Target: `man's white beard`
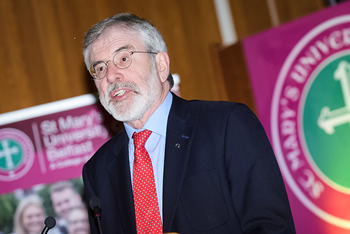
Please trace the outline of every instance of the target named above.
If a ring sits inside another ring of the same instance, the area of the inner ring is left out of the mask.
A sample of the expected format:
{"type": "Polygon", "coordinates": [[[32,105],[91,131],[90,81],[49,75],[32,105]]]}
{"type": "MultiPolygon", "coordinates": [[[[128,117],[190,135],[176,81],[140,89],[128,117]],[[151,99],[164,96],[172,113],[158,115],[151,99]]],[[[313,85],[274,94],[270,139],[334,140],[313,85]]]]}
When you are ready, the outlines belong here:
{"type": "Polygon", "coordinates": [[[129,122],[141,119],[144,115],[146,111],[150,109],[160,95],[161,90],[159,86],[160,86],[156,73],[156,69],[152,68],[147,80],[147,90],[140,91],[139,87],[134,83],[116,83],[110,84],[107,91],[104,95],[100,95],[100,102],[104,107],[116,120],[124,122],[129,122]],[[129,88],[134,94],[132,97],[131,104],[129,98],[127,101],[129,102],[123,102],[127,100],[121,102],[117,102],[111,101],[109,93],[116,89],[122,88],[124,87],[129,88]]]}

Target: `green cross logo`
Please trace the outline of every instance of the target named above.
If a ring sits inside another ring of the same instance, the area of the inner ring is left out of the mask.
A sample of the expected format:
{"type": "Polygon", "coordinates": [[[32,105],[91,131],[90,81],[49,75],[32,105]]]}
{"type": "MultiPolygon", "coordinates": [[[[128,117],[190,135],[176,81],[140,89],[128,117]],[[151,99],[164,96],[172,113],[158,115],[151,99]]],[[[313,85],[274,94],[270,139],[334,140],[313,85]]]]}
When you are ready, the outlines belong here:
{"type": "Polygon", "coordinates": [[[315,165],[315,168],[327,183],[343,193],[350,193],[350,175],[348,167],[350,160],[348,156],[350,153],[350,144],[349,146],[350,137],[350,55],[342,55],[327,64],[314,79],[305,100],[304,112],[303,116],[305,141],[311,158],[315,165]]]}
{"type": "Polygon", "coordinates": [[[14,170],[15,169],[22,163],[23,159],[23,149],[21,145],[18,142],[11,139],[5,139],[1,141],[0,142],[0,169],[8,171],[14,170]]]}

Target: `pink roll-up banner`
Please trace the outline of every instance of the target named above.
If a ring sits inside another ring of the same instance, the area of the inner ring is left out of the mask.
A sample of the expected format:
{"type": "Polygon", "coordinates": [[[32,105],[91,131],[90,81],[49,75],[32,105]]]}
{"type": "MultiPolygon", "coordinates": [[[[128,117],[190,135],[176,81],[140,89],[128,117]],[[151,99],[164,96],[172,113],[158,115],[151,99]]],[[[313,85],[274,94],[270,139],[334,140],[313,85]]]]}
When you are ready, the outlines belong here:
{"type": "Polygon", "coordinates": [[[344,2],[269,30],[244,39],[243,46],[259,117],[270,139],[285,181],[297,232],[302,234],[317,233],[350,233],[350,54],[350,2],[344,2]]]}
{"type": "MultiPolygon", "coordinates": [[[[104,110],[93,93],[79,96],[2,114],[0,114],[0,234],[41,233],[44,227],[44,221],[47,216],[53,216],[56,220],[56,226],[50,230],[50,234],[83,233],[90,233],[87,212],[89,208],[89,202],[84,199],[82,178],[81,178],[83,165],[107,140],[121,130],[123,126],[104,110]]],[[[180,96],[180,78],[179,74],[173,74],[174,82],[173,92],[180,96]]]]}
{"type": "MultiPolygon", "coordinates": [[[[0,115],[0,233],[27,233],[31,231],[39,233],[44,226],[43,219],[47,216],[53,216],[60,221],[69,217],[67,213],[68,208],[63,208],[67,202],[65,196],[73,197],[70,191],[62,189],[57,192],[57,206],[54,202],[50,190],[51,186],[60,182],[60,187],[70,185],[83,198],[82,190],[83,186],[81,181],[82,167],[98,148],[110,138],[121,127],[120,123],[112,119],[101,107],[94,95],[89,94],[80,96],[33,107],[7,113],[0,115]],[[35,222],[30,222],[30,217],[41,217],[35,222]],[[36,200],[41,200],[38,206],[36,200]],[[24,218],[28,216],[27,224],[24,218]]],[[[85,222],[88,226],[86,216],[80,215],[77,209],[70,218],[71,228],[81,228],[74,224],[85,222]]],[[[79,199],[75,199],[75,204],[69,206],[82,205],[79,199]]],[[[52,233],[64,233],[56,228],[52,233]]],[[[67,219],[65,225],[67,230],[69,224],[67,219]]]]}

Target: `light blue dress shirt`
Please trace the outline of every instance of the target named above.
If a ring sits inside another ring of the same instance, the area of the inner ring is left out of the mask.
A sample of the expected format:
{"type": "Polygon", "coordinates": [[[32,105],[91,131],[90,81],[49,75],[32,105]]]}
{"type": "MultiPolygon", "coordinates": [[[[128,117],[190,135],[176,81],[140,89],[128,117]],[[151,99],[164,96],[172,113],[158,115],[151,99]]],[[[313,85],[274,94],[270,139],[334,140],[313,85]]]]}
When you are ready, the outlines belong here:
{"type": "Polygon", "coordinates": [[[124,122],[125,129],[129,139],[129,162],[131,175],[131,179],[133,177],[133,173],[134,151],[134,145],[133,141],[132,136],[134,132],[139,132],[146,129],[152,131],[152,133],[146,142],[145,147],[149,154],[151,159],[154,172],[157,195],[161,218],[163,219],[162,207],[163,183],[164,166],[165,152],[166,132],[167,128],[167,121],[173,98],[171,93],[169,92],[162,104],[158,107],[145,124],[142,129],[135,129],[125,123],[124,122]]]}

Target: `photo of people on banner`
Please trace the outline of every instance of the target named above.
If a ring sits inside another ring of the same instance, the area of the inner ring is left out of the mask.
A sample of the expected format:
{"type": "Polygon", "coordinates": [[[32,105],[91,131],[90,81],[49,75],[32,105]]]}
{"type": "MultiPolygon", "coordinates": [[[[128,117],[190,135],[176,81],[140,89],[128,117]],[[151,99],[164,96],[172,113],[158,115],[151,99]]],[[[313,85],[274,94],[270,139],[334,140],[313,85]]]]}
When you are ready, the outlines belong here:
{"type": "Polygon", "coordinates": [[[83,200],[83,184],[81,178],[76,179],[67,180],[45,185],[38,185],[28,189],[18,189],[12,193],[6,194],[0,196],[0,233],[11,233],[22,234],[41,233],[45,226],[44,222],[46,217],[50,216],[55,217],[56,223],[55,227],[49,233],[58,234],[90,233],[88,218],[87,209],[83,200]]]}

